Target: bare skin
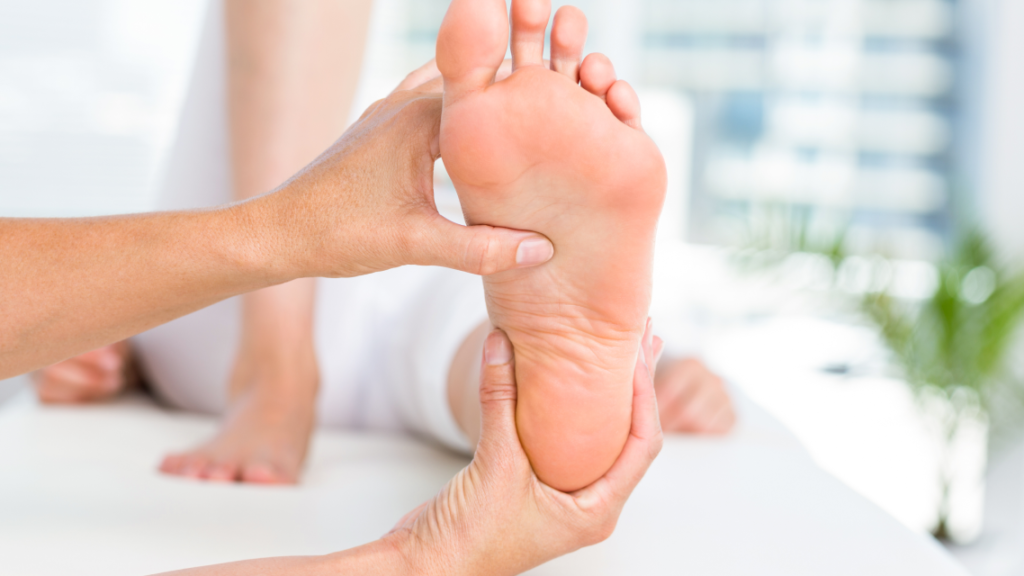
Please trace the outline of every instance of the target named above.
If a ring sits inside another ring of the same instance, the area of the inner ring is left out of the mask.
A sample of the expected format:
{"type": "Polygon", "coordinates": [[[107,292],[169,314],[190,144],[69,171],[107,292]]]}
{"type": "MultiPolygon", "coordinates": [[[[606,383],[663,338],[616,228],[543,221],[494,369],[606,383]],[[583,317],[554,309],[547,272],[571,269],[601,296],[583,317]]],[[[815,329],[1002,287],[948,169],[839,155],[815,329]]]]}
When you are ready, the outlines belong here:
{"type": "MultiPolygon", "coordinates": [[[[278,185],[318,155],[345,129],[359,76],[371,4],[370,0],[352,2],[272,0],[227,0],[225,7],[228,71],[228,102],[234,196],[243,201],[278,185]]],[[[210,440],[190,450],[168,455],[159,466],[164,473],[211,480],[290,484],[297,482],[315,423],[315,408],[319,377],[312,332],[315,280],[302,279],[245,295],[242,307],[242,337],[228,388],[228,408],[221,430],[210,440]]]]}
{"type": "MultiPolygon", "coordinates": [[[[300,468],[308,433],[290,434],[294,430],[304,430],[311,426],[313,400],[307,396],[291,394],[285,386],[264,387],[266,393],[245,395],[235,401],[229,413],[225,415],[226,428],[214,441],[182,458],[169,460],[182,474],[224,480],[239,478],[238,454],[249,455],[250,462],[269,461],[285,462],[285,468],[300,468]],[[302,450],[296,450],[297,438],[301,441],[302,450]]],[[[657,394],[666,431],[711,434],[727,433],[735,420],[732,404],[721,380],[696,359],[676,359],[663,362],[657,373],[657,394]]],[[[126,364],[127,347],[108,347],[41,371],[36,379],[40,397],[49,402],[78,402],[103,399],[121,389],[111,382],[122,382],[121,366],[126,364]]],[[[479,435],[478,368],[476,360],[490,325],[484,323],[467,338],[452,364],[449,379],[449,402],[460,426],[475,443],[479,435]]],[[[555,50],[553,67],[574,73],[579,66],[579,53],[572,50],[555,50]]],[[[429,81],[439,73],[429,64],[409,75],[402,89],[429,81]]],[[[563,41],[571,41],[573,29],[566,32],[565,24],[580,24],[561,15],[553,33],[563,41]]],[[[249,466],[243,479],[273,481],[279,479],[255,466],[249,466]]],[[[286,373],[301,372],[304,363],[270,362],[268,368],[279,367],[286,373]]],[[[497,74],[500,81],[511,74],[511,61],[505,61],[497,74]]],[[[282,358],[290,348],[284,345],[284,352],[267,349],[269,355],[282,358]]],[[[293,309],[296,320],[284,324],[301,325],[304,315],[293,309]]],[[[603,60],[595,60],[603,71],[612,73],[603,60]]],[[[240,361],[239,367],[252,366],[256,363],[240,361]]],[[[285,382],[292,374],[287,374],[278,378],[285,382]]]]}
{"type": "MultiPolygon", "coordinates": [[[[735,408],[724,381],[696,357],[683,358],[666,358],[657,364],[655,375],[655,391],[663,432],[704,435],[724,435],[732,430],[736,422],[735,408]]],[[[480,434],[480,414],[478,390],[479,367],[475,360],[479,355],[491,326],[489,322],[483,322],[465,339],[453,359],[449,374],[448,387],[449,406],[458,425],[475,446],[480,434]]]]}
{"type": "Polygon", "coordinates": [[[553,487],[570,491],[589,484],[606,472],[620,452],[629,430],[631,375],[649,305],[654,232],[665,191],[665,165],[654,143],[639,128],[639,102],[628,84],[616,80],[608,59],[593,54],[579,65],[587,25],[581,12],[571,7],[561,8],[552,28],[551,70],[543,64],[542,55],[550,7],[546,0],[514,0],[511,11],[513,72],[507,79],[493,82],[509,42],[505,3],[499,0],[454,0],[438,36],[437,61],[445,82],[440,145],[446,166],[460,197],[467,222],[529,227],[547,234],[558,248],[552,261],[528,273],[498,273],[484,278],[489,314],[494,325],[506,331],[515,346],[520,394],[517,419],[524,446],[539,477],[553,487]]]}
{"type": "Polygon", "coordinates": [[[735,408],[723,380],[697,358],[666,358],[657,366],[655,378],[655,389],[658,400],[659,412],[663,428],[667,432],[714,435],[725,434],[732,430],[736,421],[735,408]]]}
{"type": "Polygon", "coordinates": [[[436,265],[483,275],[514,267],[533,266],[550,259],[554,247],[537,233],[487,226],[459,226],[439,215],[433,202],[433,165],[439,155],[437,142],[442,102],[436,86],[399,90],[374,105],[323,154],[275,191],[247,201],[205,210],[77,219],[30,219],[0,218],[0,258],[6,273],[0,276],[0,379],[25,373],[121,340],[224,299],[299,278],[357,276],[404,265],[436,265]],[[367,172],[368,164],[380,169],[367,172]]]}
{"type": "Polygon", "coordinates": [[[487,336],[480,372],[481,439],[473,460],[432,499],[410,512],[383,538],[356,548],[323,556],[268,558],[189,569],[172,573],[183,576],[366,574],[464,576],[484,574],[495,576],[519,574],[556,557],[604,540],[612,534],[626,500],[663,446],[649,366],[655,366],[661,343],[647,330],[635,365],[631,401],[633,408],[628,439],[610,471],[588,487],[572,493],[564,493],[547,486],[534,474],[516,430],[517,389],[514,366],[517,361],[508,338],[498,330],[487,336]]]}
{"type": "MultiPolygon", "coordinates": [[[[735,409],[724,382],[699,359],[692,358],[666,358],[658,364],[655,377],[655,389],[660,417],[665,432],[711,435],[727,434],[736,423],[735,409]]],[[[123,363],[126,356],[121,352],[119,343],[80,356],[36,372],[34,376],[36,389],[41,401],[54,404],[78,404],[102,401],[118,394],[127,382],[123,363]]],[[[478,358],[491,325],[485,321],[465,339],[454,357],[449,371],[448,386],[449,405],[458,425],[475,446],[480,434],[480,418],[478,384],[480,376],[478,358]]]]}

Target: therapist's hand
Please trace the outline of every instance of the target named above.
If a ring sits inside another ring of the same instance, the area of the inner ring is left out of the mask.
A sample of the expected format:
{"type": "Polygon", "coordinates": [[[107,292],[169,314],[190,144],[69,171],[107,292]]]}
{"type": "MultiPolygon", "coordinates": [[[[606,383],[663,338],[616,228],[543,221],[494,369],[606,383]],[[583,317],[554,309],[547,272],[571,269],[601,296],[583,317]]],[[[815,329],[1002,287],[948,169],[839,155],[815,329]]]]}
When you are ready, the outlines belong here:
{"type": "Polygon", "coordinates": [[[542,483],[534,474],[516,433],[515,414],[517,392],[511,343],[501,330],[492,332],[486,339],[480,393],[482,416],[482,434],[473,460],[433,499],[404,517],[386,539],[402,552],[415,573],[445,575],[516,574],[577,549],[600,542],[612,534],[623,505],[663,445],[650,366],[655,366],[660,341],[654,338],[648,328],[634,374],[633,415],[631,431],[621,455],[606,475],[591,485],[572,494],[562,493],[542,483]]]}
{"type": "Polygon", "coordinates": [[[183,570],[174,574],[200,576],[216,576],[320,574],[450,576],[497,576],[517,574],[562,555],[606,539],[612,533],[625,502],[661,449],[663,439],[659,421],[651,369],[660,355],[661,341],[652,335],[649,321],[634,374],[631,431],[621,454],[606,475],[587,487],[567,495],[543,484],[533,472],[518,437],[515,420],[517,390],[512,345],[503,332],[496,330],[487,337],[481,372],[481,436],[473,461],[445,486],[438,495],[409,513],[383,538],[356,548],[323,556],[268,558],[183,570]]]}
{"type": "Polygon", "coordinates": [[[388,97],[374,104],[322,155],[276,191],[242,206],[260,223],[271,222],[270,232],[253,239],[257,247],[267,246],[280,255],[278,262],[287,276],[355,276],[409,264],[442,266],[482,275],[546,262],[554,254],[551,242],[537,233],[484,226],[461,226],[446,219],[437,212],[433,197],[433,166],[439,155],[438,137],[441,113],[441,83],[432,62],[412,74],[388,97]]]}

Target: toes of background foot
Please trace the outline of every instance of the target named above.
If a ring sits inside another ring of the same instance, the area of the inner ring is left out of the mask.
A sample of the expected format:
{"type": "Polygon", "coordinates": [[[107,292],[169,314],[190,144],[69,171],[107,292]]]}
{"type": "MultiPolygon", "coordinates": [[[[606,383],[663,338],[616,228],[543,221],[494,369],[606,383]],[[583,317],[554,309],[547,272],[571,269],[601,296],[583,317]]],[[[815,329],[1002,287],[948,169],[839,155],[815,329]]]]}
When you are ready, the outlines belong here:
{"type": "Polygon", "coordinates": [[[524,66],[537,65],[542,65],[546,29],[550,15],[550,0],[513,0],[511,8],[511,26],[512,30],[511,49],[514,70],[524,66]]]}
{"type": "Polygon", "coordinates": [[[176,474],[182,476],[192,478],[201,478],[203,473],[207,468],[210,462],[208,457],[204,455],[194,454],[184,456],[180,465],[177,470],[176,474]]]}
{"type": "Polygon", "coordinates": [[[640,112],[640,104],[638,96],[629,84],[622,80],[616,80],[606,93],[606,103],[613,114],[621,121],[629,126],[637,129],[641,129],[640,112]]]}
{"type": "Polygon", "coordinates": [[[609,90],[616,80],[615,70],[610,60],[601,53],[592,53],[587,56],[581,64],[579,73],[581,86],[588,91],[604,99],[609,90]]]}
{"type": "Polygon", "coordinates": [[[445,101],[455,101],[470,92],[484,88],[491,83],[504,58],[508,42],[508,18],[504,0],[452,0],[439,31],[436,49],[436,60],[437,66],[444,79],[445,101]]]}
{"type": "Polygon", "coordinates": [[[286,474],[277,467],[264,463],[252,463],[245,465],[242,469],[241,476],[242,482],[261,484],[296,484],[297,478],[293,475],[286,474]]]}
{"type": "Polygon", "coordinates": [[[205,479],[216,482],[232,482],[236,480],[238,476],[238,466],[230,462],[210,462],[201,476],[205,479]]]}
{"type": "Polygon", "coordinates": [[[169,454],[163,459],[159,467],[160,471],[166,474],[177,474],[184,460],[183,456],[179,454],[169,454]]]}
{"type": "Polygon", "coordinates": [[[551,69],[568,77],[575,82],[579,82],[579,69],[588,28],[587,19],[582,11],[572,6],[564,6],[556,12],[552,26],[551,35],[551,69]]]}

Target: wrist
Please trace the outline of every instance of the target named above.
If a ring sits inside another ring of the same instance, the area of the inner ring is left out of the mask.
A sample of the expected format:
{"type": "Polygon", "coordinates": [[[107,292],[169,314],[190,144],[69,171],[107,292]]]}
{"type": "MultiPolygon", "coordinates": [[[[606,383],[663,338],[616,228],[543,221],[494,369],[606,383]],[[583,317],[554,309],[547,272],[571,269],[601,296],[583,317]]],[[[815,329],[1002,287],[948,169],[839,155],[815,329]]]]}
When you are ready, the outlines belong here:
{"type": "Polygon", "coordinates": [[[429,573],[416,564],[414,559],[407,555],[409,551],[407,538],[391,533],[382,538],[358,547],[321,557],[336,573],[350,575],[419,576],[429,573]]]}
{"type": "Polygon", "coordinates": [[[400,573],[418,576],[459,576],[466,573],[456,560],[462,556],[459,544],[448,539],[437,540],[435,531],[429,530],[425,533],[417,528],[423,528],[423,523],[415,522],[413,526],[397,529],[378,540],[392,550],[395,558],[400,560],[406,571],[400,573]]]}
{"type": "MultiPolygon", "coordinates": [[[[231,232],[225,235],[231,239],[229,257],[240,272],[257,280],[264,287],[278,285],[306,275],[292,252],[294,241],[288,235],[287,224],[281,214],[282,210],[273,199],[274,193],[249,200],[232,204],[220,210],[224,221],[224,227],[231,232]]],[[[294,237],[297,233],[294,229],[290,236],[294,237]]]]}

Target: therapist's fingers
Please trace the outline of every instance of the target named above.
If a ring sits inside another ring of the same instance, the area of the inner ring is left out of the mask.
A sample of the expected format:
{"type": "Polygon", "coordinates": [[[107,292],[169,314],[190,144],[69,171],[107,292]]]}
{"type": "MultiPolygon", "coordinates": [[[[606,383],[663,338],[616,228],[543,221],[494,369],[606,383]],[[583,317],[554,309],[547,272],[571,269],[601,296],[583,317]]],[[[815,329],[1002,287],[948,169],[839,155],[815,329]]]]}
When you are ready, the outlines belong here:
{"type": "Polygon", "coordinates": [[[481,370],[480,398],[481,410],[481,435],[479,446],[481,451],[498,450],[511,445],[520,447],[515,420],[517,389],[515,378],[513,346],[507,336],[501,329],[495,329],[485,339],[481,370]]]}
{"type": "Polygon", "coordinates": [[[578,494],[580,501],[589,501],[592,496],[599,502],[608,502],[620,508],[632,492],[662,448],[663,436],[660,424],[653,381],[653,371],[649,368],[654,365],[656,348],[661,346],[659,338],[653,336],[651,322],[649,318],[634,376],[632,424],[628,439],[619,457],[605,476],[578,494]]]}
{"type": "Polygon", "coordinates": [[[416,70],[408,74],[396,88],[396,90],[409,90],[420,86],[440,77],[441,76],[435,60],[433,59],[428,62],[416,70]]]}
{"type": "MultiPolygon", "coordinates": [[[[440,92],[443,87],[441,76],[435,60],[432,60],[406,76],[401,83],[397,86],[395,90],[409,90],[414,89],[440,92]]],[[[508,78],[512,72],[512,59],[505,59],[495,75],[495,82],[508,78]]],[[[549,61],[545,60],[545,66],[549,66],[549,61]]]]}
{"type": "Polygon", "coordinates": [[[414,263],[447,267],[478,275],[487,275],[507,270],[534,266],[545,263],[554,256],[554,247],[547,238],[536,233],[482,225],[464,226],[451,222],[438,215],[430,225],[408,231],[416,236],[410,240],[410,250],[414,256],[414,263]]]}

